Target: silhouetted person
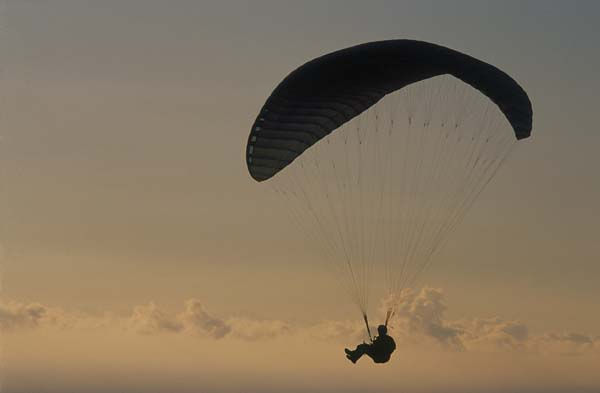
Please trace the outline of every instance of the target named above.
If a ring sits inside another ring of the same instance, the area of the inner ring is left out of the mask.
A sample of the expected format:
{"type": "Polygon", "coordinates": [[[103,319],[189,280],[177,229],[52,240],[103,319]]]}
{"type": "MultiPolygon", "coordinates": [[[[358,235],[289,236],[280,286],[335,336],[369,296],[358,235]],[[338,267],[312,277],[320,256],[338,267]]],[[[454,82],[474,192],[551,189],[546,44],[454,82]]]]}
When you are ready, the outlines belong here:
{"type": "Polygon", "coordinates": [[[392,353],[396,348],[396,344],[392,337],[387,335],[387,327],[383,325],[379,325],[377,330],[379,335],[373,340],[371,344],[364,343],[357,346],[357,348],[353,351],[345,348],[346,357],[354,363],[364,355],[368,355],[376,363],[384,363],[389,361],[392,353]]]}

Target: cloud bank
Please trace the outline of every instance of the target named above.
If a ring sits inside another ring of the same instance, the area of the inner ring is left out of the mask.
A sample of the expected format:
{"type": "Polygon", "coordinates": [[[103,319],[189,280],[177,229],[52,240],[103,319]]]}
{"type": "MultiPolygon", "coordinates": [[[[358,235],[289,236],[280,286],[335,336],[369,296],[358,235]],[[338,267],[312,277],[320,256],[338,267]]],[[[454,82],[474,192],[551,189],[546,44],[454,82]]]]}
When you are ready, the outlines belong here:
{"type": "MultiPolygon", "coordinates": [[[[354,320],[346,321],[326,320],[307,326],[295,326],[288,322],[276,319],[260,319],[238,316],[225,318],[209,311],[199,299],[189,299],[184,303],[183,310],[177,313],[168,313],[152,302],[134,307],[129,315],[117,317],[108,313],[100,316],[69,312],[57,307],[51,307],[38,303],[0,302],[0,329],[4,332],[16,333],[27,330],[48,328],[57,329],[103,329],[114,328],[149,336],[163,334],[184,334],[214,340],[229,339],[249,341],[267,340],[288,336],[304,336],[312,340],[337,341],[346,343],[359,342],[365,338],[362,321],[354,320]]],[[[519,321],[505,320],[499,317],[480,317],[458,320],[450,320],[445,317],[447,307],[443,290],[425,287],[419,291],[405,290],[394,299],[386,299],[381,302],[380,314],[384,315],[391,301],[395,304],[395,313],[390,325],[390,333],[400,345],[407,347],[427,347],[453,351],[518,351],[572,355],[587,353],[600,353],[600,337],[576,332],[549,332],[539,335],[531,335],[527,325],[519,321]]]]}

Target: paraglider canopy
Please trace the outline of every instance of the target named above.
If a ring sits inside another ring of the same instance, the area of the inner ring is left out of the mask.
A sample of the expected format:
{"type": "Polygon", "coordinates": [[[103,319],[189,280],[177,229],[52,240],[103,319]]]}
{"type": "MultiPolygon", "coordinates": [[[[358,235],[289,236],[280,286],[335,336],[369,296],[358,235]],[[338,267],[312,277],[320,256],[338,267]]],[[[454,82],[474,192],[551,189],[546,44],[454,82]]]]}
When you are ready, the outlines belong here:
{"type": "Polygon", "coordinates": [[[305,150],[339,127],[375,104],[386,95],[413,83],[439,75],[449,74],[472,86],[491,99],[500,109],[512,126],[517,139],[529,137],[532,126],[532,109],[527,94],[512,78],[494,66],[449,48],[421,41],[407,40],[389,40],[362,44],[321,56],[301,66],[285,78],[276,88],[263,106],[254,123],[248,140],[246,160],[250,174],[257,182],[268,179],[288,165],[305,150]]]}

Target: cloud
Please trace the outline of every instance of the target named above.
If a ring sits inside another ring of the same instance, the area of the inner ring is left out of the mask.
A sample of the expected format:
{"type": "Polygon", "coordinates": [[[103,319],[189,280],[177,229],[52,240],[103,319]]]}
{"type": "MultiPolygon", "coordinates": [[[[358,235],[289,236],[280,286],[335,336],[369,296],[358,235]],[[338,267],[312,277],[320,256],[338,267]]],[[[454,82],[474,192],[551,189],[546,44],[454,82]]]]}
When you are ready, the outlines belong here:
{"type": "Polygon", "coordinates": [[[222,338],[231,332],[231,327],[223,320],[209,314],[199,300],[195,299],[191,299],[185,302],[185,311],[178,315],[177,317],[185,327],[186,330],[189,331],[204,334],[217,339],[222,338]]]}
{"type": "MultiPolygon", "coordinates": [[[[129,315],[119,317],[106,313],[100,316],[69,312],[57,307],[52,307],[39,303],[0,302],[0,330],[4,332],[17,332],[26,330],[47,328],[70,329],[123,329],[144,335],[171,334],[185,334],[218,340],[227,338],[236,340],[253,341],[266,340],[293,335],[311,340],[336,341],[347,343],[358,343],[367,338],[362,320],[326,320],[306,326],[295,326],[283,320],[250,318],[245,316],[221,317],[209,311],[199,299],[189,299],[184,304],[183,310],[178,313],[169,313],[152,302],[134,307],[129,315]]],[[[575,355],[594,352],[600,354],[600,336],[592,336],[575,332],[549,332],[539,335],[531,335],[528,326],[520,321],[506,320],[499,317],[477,317],[469,319],[451,320],[446,317],[447,307],[444,292],[440,289],[426,287],[418,291],[408,289],[396,296],[381,301],[380,314],[383,318],[390,305],[394,305],[395,312],[389,326],[390,333],[401,347],[433,347],[453,351],[476,351],[491,352],[521,351],[543,354],[575,355]]]]}
{"type": "Polygon", "coordinates": [[[156,305],[152,302],[148,304],[134,307],[132,314],[128,321],[128,326],[139,333],[144,334],[155,334],[161,332],[179,332],[183,329],[183,325],[175,319],[171,318],[164,312],[158,309],[156,305]]]}
{"type": "Polygon", "coordinates": [[[279,320],[261,320],[246,318],[232,318],[227,320],[227,324],[231,327],[231,335],[240,339],[252,341],[266,339],[272,339],[283,335],[290,334],[294,331],[289,323],[279,320]]]}
{"type": "Polygon", "coordinates": [[[90,316],[86,316],[71,314],[66,312],[60,308],[47,306],[37,302],[27,303],[23,303],[12,301],[0,302],[0,330],[5,331],[12,331],[27,330],[44,327],[49,327],[63,329],[74,327],[88,327],[92,325],[91,321],[95,319],[90,316]]]}
{"type": "Polygon", "coordinates": [[[443,346],[456,349],[462,349],[463,345],[459,337],[463,332],[460,326],[454,326],[446,321],[444,317],[447,307],[444,301],[444,295],[442,290],[433,288],[425,287],[420,292],[415,292],[409,289],[404,290],[400,295],[394,298],[384,300],[382,310],[387,310],[390,304],[394,305],[394,313],[391,328],[404,339],[407,340],[416,336],[422,337],[423,336],[433,339],[443,346]]]}
{"type": "Polygon", "coordinates": [[[471,350],[523,350],[527,349],[529,334],[528,327],[519,321],[505,321],[497,317],[490,318],[476,318],[469,320],[454,321],[450,323],[456,330],[460,331],[458,336],[464,348],[471,350]]]}
{"type": "Polygon", "coordinates": [[[88,328],[111,328],[122,329],[145,335],[152,335],[164,333],[184,333],[219,339],[229,336],[233,338],[250,341],[271,339],[293,332],[293,328],[288,322],[274,319],[256,319],[245,317],[232,317],[224,319],[211,314],[198,299],[189,299],[185,303],[183,312],[173,315],[161,309],[153,302],[133,307],[131,315],[119,318],[107,313],[101,317],[80,313],[72,313],[56,307],[51,307],[38,303],[5,302],[0,304],[0,330],[4,332],[15,332],[43,328],[75,329],[88,328]]]}
{"type": "Polygon", "coordinates": [[[439,289],[425,287],[418,292],[408,289],[404,290],[401,294],[384,299],[381,303],[380,314],[385,315],[390,306],[394,306],[395,312],[389,329],[402,345],[415,345],[422,346],[432,342],[444,349],[463,351],[520,351],[574,355],[594,351],[600,352],[600,338],[578,333],[547,333],[532,337],[527,326],[523,322],[512,320],[505,320],[499,317],[478,317],[470,319],[448,320],[445,315],[447,308],[443,291],[439,289]]]}
{"type": "Polygon", "coordinates": [[[269,339],[292,332],[291,326],[286,322],[279,320],[263,320],[240,317],[230,318],[226,320],[215,316],[209,313],[198,299],[191,299],[186,302],[185,311],[178,315],[177,318],[188,332],[199,333],[217,339],[229,336],[240,339],[254,341],[254,340],[269,339]]]}
{"type": "Polygon", "coordinates": [[[334,340],[348,342],[359,342],[365,338],[365,324],[361,321],[345,321],[325,320],[327,321],[322,321],[314,325],[307,328],[307,332],[310,337],[320,340],[329,341],[334,340]]]}
{"type": "Polygon", "coordinates": [[[35,328],[47,323],[55,318],[54,313],[44,305],[37,303],[24,304],[16,302],[0,303],[0,328],[4,331],[10,331],[20,329],[28,329],[35,328]]]}
{"type": "MultiPolygon", "coordinates": [[[[395,311],[388,327],[391,334],[402,344],[409,344],[422,343],[424,339],[433,341],[445,347],[459,349],[463,347],[459,337],[462,333],[461,328],[453,325],[444,320],[444,314],[447,308],[444,302],[444,293],[439,289],[425,287],[418,292],[408,289],[397,295],[388,297],[383,299],[379,308],[380,320],[384,320],[387,312],[392,306],[395,311]]],[[[352,340],[359,341],[365,338],[365,327],[363,321],[355,320],[353,321],[324,321],[312,326],[309,330],[312,337],[326,340],[342,338],[347,341],[352,340]]],[[[372,332],[376,333],[376,326],[370,326],[372,332]]]]}
{"type": "Polygon", "coordinates": [[[71,313],[57,307],[51,307],[37,302],[27,303],[12,301],[7,302],[0,302],[0,330],[6,332],[11,332],[41,328],[72,329],[72,328],[85,329],[106,327],[114,323],[111,322],[112,317],[108,312],[101,316],[78,313],[71,313]]]}
{"type": "Polygon", "coordinates": [[[535,338],[532,341],[532,348],[537,351],[548,354],[575,355],[592,352],[600,352],[600,337],[594,337],[583,334],[570,332],[572,333],[547,333],[535,338]]]}

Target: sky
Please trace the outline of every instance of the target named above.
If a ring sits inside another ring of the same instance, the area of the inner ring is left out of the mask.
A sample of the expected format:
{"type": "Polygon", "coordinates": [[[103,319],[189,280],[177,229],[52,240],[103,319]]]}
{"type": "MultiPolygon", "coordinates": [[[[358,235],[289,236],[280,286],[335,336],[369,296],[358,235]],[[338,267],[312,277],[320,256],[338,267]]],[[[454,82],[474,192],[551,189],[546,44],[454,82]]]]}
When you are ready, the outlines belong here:
{"type": "Polygon", "coordinates": [[[2,248],[0,320],[2,392],[336,392],[340,391],[473,392],[598,392],[600,349],[598,203],[600,196],[597,108],[600,4],[592,1],[555,2],[303,1],[3,0],[0,9],[0,122],[0,244],[2,248]],[[343,359],[342,347],[354,345],[363,338],[358,311],[322,268],[317,252],[301,240],[276,199],[248,175],[244,157],[248,131],[265,99],[284,76],[309,59],[354,44],[390,38],[412,38],[445,45],[496,65],[514,77],[529,93],[534,112],[532,137],[521,142],[415,287],[402,298],[402,309],[392,331],[400,346],[391,363],[377,367],[364,360],[355,366],[343,359]]]}

